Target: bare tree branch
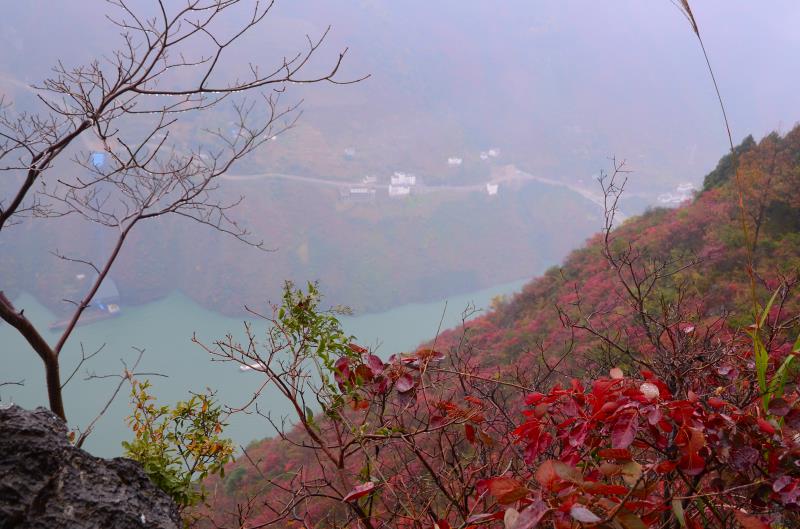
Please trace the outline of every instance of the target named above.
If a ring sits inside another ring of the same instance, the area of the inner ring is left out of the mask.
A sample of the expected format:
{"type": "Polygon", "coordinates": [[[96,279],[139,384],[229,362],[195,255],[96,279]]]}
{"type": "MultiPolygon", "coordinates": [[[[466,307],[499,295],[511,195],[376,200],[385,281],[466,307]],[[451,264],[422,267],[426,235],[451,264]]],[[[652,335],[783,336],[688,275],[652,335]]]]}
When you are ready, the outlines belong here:
{"type": "Polygon", "coordinates": [[[173,215],[189,219],[263,250],[269,250],[231,215],[243,198],[224,199],[218,196],[219,178],[240,160],[263,145],[267,139],[292,128],[300,114],[298,102],[285,104],[281,98],[292,84],[334,83],[347,84],[367,78],[342,79],[339,73],[347,48],[322,72],[310,60],[320,52],[331,30],[327,28],[317,38],[306,37],[306,47],[265,70],[249,61],[238,78],[227,75],[234,45],[263,24],[275,1],[197,0],[178,3],[153,0],[149,11],[126,0],[107,0],[109,23],[121,31],[119,48],[84,65],[70,66],[57,62],[53,76],[30,88],[42,106],[43,113],[15,112],[8,101],[0,100],[0,171],[21,182],[9,196],[0,196],[0,233],[30,217],[60,218],[67,215],[81,217],[96,228],[114,233],[115,242],[107,255],[86,257],[55,249],[56,258],[90,267],[96,274],[81,299],[69,301],[74,307],[56,344],[48,344],[32,323],[0,293],[0,317],[15,328],[44,362],[51,410],[65,419],[58,357],[113,267],[132,230],[142,222],[173,215]],[[176,127],[202,112],[219,106],[228,101],[236,121],[225,130],[195,127],[195,137],[176,140],[176,127]],[[240,10],[247,10],[246,19],[235,28],[220,22],[240,10]],[[71,170],[64,162],[72,160],[71,170]]]}

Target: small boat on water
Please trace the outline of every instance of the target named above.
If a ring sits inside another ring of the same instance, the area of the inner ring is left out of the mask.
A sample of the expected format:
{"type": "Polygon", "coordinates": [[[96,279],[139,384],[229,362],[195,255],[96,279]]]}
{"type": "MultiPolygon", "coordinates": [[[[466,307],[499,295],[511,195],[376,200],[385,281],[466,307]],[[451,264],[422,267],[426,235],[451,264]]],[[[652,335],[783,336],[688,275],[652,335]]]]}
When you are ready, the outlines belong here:
{"type": "MultiPolygon", "coordinates": [[[[116,284],[110,277],[106,277],[99,286],[92,299],[79,318],[77,325],[84,325],[118,316],[121,310],[119,305],[120,297],[116,284]]],[[[96,280],[98,276],[89,277],[85,274],[77,274],[72,282],[66,285],[67,294],[64,299],[80,299],[85,296],[96,280]]],[[[69,325],[72,315],[66,318],[53,323],[48,327],[52,330],[64,329],[69,325]]]]}
{"type": "MultiPolygon", "coordinates": [[[[110,303],[101,309],[95,306],[87,307],[77,322],[77,326],[85,325],[88,324],[118,316],[120,313],[120,308],[118,304],[110,303]]],[[[71,317],[51,323],[48,327],[52,330],[57,330],[66,328],[71,320],[71,317]]]]}

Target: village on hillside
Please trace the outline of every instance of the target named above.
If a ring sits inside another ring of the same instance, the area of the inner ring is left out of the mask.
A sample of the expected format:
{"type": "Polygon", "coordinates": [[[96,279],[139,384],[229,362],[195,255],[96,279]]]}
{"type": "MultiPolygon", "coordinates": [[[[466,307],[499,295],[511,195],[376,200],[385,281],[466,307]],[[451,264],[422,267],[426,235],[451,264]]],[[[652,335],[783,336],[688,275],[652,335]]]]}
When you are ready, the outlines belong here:
{"type": "MultiPolygon", "coordinates": [[[[395,171],[387,179],[372,175],[364,176],[360,182],[341,188],[339,194],[341,200],[352,201],[374,201],[378,196],[380,190],[382,195],[393,199],[403,199],[415,194],[420,194],[440,190],[467,190],[484,192],[489,196],[497,196],[500,186],[499,182],[492,181],[476,185],[426,185],[423,180],[414,174],[402,171],[395,171]]],[[[483,163],[499,157],[500,151],[495,147],[479,153],[478,157],[483,163]]],[[[457,156],[449,156],[446,162],[446,166],[451,169],[463,166],[464,158],[457,156]]],[[[357,156],[356,148],[349,147],[344,150],[343,156],[347,160],[352,160],[357,156]]]]}

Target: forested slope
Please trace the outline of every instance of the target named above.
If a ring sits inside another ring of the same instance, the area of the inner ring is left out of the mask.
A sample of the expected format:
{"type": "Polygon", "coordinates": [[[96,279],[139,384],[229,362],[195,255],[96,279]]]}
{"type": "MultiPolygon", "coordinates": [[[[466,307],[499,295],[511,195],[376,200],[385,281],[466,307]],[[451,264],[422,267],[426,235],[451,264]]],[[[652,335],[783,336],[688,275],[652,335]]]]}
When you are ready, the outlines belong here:
{"type": "Polygon", "coordinates": [[[327,420],[288,431],[285,437],[251,445],[216,486],[216,516],[237,512],[252,524],[279,518],[288,526],[318,520],[412,527],[489,526],[515,515],[549,519],[557,528],[599,522],[598,511],[626,528],[662,527],[681,518],[692,527],[769,527],[768,520],[790,524],[800,482],[791,463],[799,450],[794,433],[800,426],[795,373],[776,368],[796,351],[800,306],[796,293],[800,253],[800,127],[782,137],[774,133],[757,143],[748,140],[738,150],[738,179],[730,157],[723,158],[695,199],[679,208],[652,210],[596,237],[491,312],[445,332],[418,351],[390,359],[344,354],[332,370],[349,412],[326,407],[327,420]],[[708,486],[722,504],[686,502],[688,492],[708,486]],[[775,297],[749,339],[741,330],[754,322],[753,293],[760,312],[774,291],[775,297]],[[769,386],[772,401],[760,399],[759,385],[780,375],[787,386],[769,386]],[[293,503],[301,519],[274,510],[277,500],[293,503]],[[329,450],[342,456],[327,463],[324,456],[329,450]],[[757,486],[745,495],[734,491],[757,486]],[[233,507],[244,500],[245,511],[233,507]]]}

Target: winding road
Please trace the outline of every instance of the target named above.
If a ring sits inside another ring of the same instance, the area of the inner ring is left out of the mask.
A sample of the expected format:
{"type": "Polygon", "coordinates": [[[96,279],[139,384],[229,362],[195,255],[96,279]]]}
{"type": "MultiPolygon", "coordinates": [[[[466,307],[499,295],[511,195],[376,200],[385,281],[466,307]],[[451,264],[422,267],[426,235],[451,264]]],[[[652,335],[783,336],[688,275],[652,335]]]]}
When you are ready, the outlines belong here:
{"type": "MultiPolygon", "coordinates": [[[[567,189],[581,196],[601,208],[605,208],[604,197],[600,192],[590,190],[564,181],[533,175],[511,166],[511,170],[506,172],[505,176],[492,179],[487,183],[496,184],[508,184],[518,182],[536,182],[548,185],[567,189]]],[[[255,181],[267,179],[282,179],[306,184],[348,189],[352,187],[364,185],[362,182],[351,182],[274,172],[266,172],[257,174],[241,175],[224,174],[220,178],[231,181],[255,181]]],[[[457,193],[462,192],[485,192],[486,183],[462,185],[427,185],[423,184],[415,186],[415,191],[422,193],[439,192],[457,193]]],[[[5,81],[32,93],[38,94],[33,87],[10,76],[0,74],[0,81],[5,81]]],[[[80,135],[86,149],[98,148],[85,135],[80,135]]],[[[373,188],[388,190],[389,184],[370,184],[373,188]]],[[[617,216],[619,220],[624,220],[628,217],[619,210],[617,216]]]]}
{"type": "MultiPolygon", "coordinates": [[[[533,175],[518,169],[512,166],[512,170],[507,172],[506,176],[495,178],[488,182],[492,184],[508,184],[520,182],[536,182],[551,186],[564,188],[577,194],[601,208],[605,207],[604,196],[599,192],[594,192],[576,185],[554,179],[533,175]]],[[[226,180],[243,182],[276,179],[288,180],[301,183],[346,189],[363,185],[362,182],[343,181],[274,172],[257,173],[257,174],[242,175],[224,174],[220,178],[226,180]]],[[[441,192],[457,193],[462,192],[485,192],[486,183],[458,185],[414,185],[415,190],[420,193],[441,192]]],[[[373,188],[387,190],[389,186],[388,184],[369,184],[373,188]]],[[[617,211],[618,220],[624,220],[628,217],[624,213],[617,211]]]]}

